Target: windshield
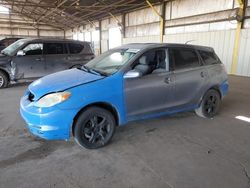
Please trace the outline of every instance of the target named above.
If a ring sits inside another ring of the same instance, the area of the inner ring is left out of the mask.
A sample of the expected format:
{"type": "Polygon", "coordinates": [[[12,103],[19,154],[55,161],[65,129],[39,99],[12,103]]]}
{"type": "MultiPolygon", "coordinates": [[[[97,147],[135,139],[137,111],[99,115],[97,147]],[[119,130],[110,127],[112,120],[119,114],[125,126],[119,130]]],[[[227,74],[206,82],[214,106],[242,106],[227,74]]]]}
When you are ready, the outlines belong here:
{"type": "Polygon", "coordinates": [[[27,40],[28,39],[21,39],[12,44],[7,47],[3,50],[0,52],[6,55],[11,56],[15,55],[17,49],[23,45],[27,40]]]}
{"type": "Polygon", "coordinates": [[[94,71],[103,73],[108,75],[112,74],[116,72],[130,60],[139,50],[123,49],[120,49],[116,50],[112,50],[105,53],[104,53],[86,64],[84,67],[90,69],[94,70],[94,71]]]}

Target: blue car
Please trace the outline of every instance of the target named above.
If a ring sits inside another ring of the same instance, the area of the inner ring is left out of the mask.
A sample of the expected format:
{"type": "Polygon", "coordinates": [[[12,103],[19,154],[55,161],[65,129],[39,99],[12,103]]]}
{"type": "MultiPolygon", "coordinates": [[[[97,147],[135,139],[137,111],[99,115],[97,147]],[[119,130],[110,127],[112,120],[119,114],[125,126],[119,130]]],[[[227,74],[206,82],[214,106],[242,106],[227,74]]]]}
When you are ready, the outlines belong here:
{"type": "Polygon", "coordinates": [[[68,70],[49,75],[37,80],[30,85],[21,100],[20,105],[20,111],[23,118],[26,122],[31,133],[42,138],[49,140],[69,140],[71,134],[80,146],[91,149],[102,147],[109,143],[115,131],[116,126],[121,126],[126,124],[131,121],[158,117],[164,115],[168,115],[180,112],[194,110],[200,117],[212,118],[218,113],[221,101],[228,91],[228,86],[227,75],[223,65],[212,48],[192,45],[170,44],[128,44],[104,53],[80,68],[68,70]]]}

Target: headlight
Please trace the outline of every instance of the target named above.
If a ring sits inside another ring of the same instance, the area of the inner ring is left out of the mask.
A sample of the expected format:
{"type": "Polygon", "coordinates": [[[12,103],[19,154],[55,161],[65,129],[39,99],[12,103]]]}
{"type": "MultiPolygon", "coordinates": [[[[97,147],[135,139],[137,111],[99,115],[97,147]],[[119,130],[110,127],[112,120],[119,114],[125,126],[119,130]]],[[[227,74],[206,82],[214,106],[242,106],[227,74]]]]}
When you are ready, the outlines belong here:
{"type": "Polygon", "coordinates": [[[35,103],[35,106],[39,107],[43,107],[44,108],[53,106],[67,100],[71,95],[71,93],[69,92],[57,92],[59,93],[54,93],[46,95],[40,99],[35,103]]]}

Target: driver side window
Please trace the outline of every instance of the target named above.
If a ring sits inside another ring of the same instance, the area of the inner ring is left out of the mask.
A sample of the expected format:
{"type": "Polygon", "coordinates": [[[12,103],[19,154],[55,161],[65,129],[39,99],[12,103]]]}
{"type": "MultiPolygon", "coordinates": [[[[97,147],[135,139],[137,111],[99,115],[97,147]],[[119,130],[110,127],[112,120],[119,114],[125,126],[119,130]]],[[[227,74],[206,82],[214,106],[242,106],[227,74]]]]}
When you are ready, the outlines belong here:
{"type": "Polygon", "coordinates": [[[23,51],[25,54],[26,55],[42,55],[43,51],[43,44],[41,43],[35,43],[31,44],[28,44],[23,50],[23,51]]]}
{"type": "Polygon", "coordinates": [[[161,49],[151,50],[147,52],[146,52],[137,60],[133,69],[134,70],[138,72],[139,72],[140,76],[144,76],[150,74],[154,74],[168,72],[169,70],[169,64],[168,53],[167,49],[163,49],[163,48],[161,49]]]}

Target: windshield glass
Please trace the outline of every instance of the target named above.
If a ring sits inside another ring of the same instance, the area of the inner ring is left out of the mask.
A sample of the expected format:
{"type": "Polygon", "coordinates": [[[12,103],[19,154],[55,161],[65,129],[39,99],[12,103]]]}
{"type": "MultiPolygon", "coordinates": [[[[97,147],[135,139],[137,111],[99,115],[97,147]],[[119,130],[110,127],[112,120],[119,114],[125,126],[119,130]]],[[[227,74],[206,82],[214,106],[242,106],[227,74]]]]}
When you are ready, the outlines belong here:
{"type": "Polygon", "coordinates": [[[21,39],[19,40],[5,48],[6,49],[2,50],[2,53],[6,55],[11,56],[15,55],[17,49],[23,45],[27,40],[28,39],[21,39]]]}
{"type": "Polygon", "coordinates": [[[94,71],[104,73],[108,75],[112,74],[116,72],[130,60],[139,50],[129,49],[120,49],[116,50],[112,50],[105,53],[104,53],[86,64],[85,66],[86,68],[94,70],[94,71]]]}

